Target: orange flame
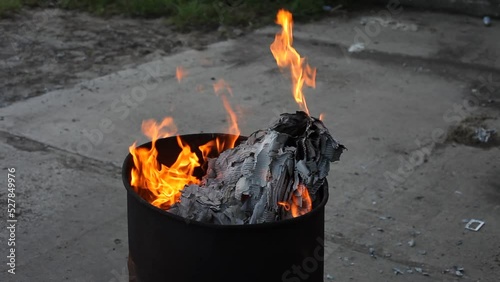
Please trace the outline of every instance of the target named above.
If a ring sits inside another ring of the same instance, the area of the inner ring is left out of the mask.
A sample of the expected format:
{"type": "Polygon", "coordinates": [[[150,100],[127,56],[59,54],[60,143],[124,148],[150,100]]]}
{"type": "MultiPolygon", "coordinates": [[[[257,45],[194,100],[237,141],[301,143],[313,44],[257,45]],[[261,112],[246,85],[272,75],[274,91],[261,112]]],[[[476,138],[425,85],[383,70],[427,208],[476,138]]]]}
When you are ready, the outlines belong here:
{"type": "MultiPolygon", "coordinates": [[[[189,145],[184,143],[178,135],[177,141],[181,151],[178,156],[176,162],[170,166],[167,166],[158,162],[158,152],[155,146],[156,142],[159,138],[169,137],[175,135],[177,131],[173,118],[168,117],[158,123],[154,120],[147,120],[143,121],[142,128],[143,133],[152,140],[152,149],[136,147],[136,142],[128,148],[133,158],[134,166],[131,172],[131,186],[135,187],[137,192],[142,195],[153,205],[163,209],[167,209],[180,200],[181,192],[186,185],[200,183],[200,180],[193,176],[194,170],[201,165],[198,156],[191,149],[189,145]]],[[[220,80],[219,89],[214,85],[217,94],[220,94],[223,104],[228,114],[229,125],[228,132],[231,136],[224,138],[218,138],[198,147],[202,154],[204,162],[208,157],[217,155],[226,149],[233,148],[240,134],[239,127],[237,123],[237,117],[225,95],[226,92],[232,94],[231,89],[228,84],[220,80]]]]}
{"type": "Polygon", "coordinates": [[[176,69],[176,77],[179,83],[184,79],[187,74],[187,72],[182,66],[178,66],[176,69]]]}
{"type": "Polygon", "coordinates": [[[228,131],[229,133],[234,135],[235,137],[230,139],[229,142],[229,148],[233,148],[235,144],[235,143],[238,138],[240,134],[240,130],[237,121],[237,117],[235,113],[232,109],[226,97],[222,96],[221,98],[223,102],[225,108],[227,112],[229,117],[230,123],[228,131]]]}
{"type": "Polygon", "coordinates": [[[194,169],[200,166],[199,160],[196,154],[192,152],[190,147],[186,144],[177,136],[178,145],[181,149],[176,161],[170,167],[158,162],[158,152],[155,146],[157,139],[170,136],[175,133],[176,128],[171,117],[167,117],[161,123],[157,123],[153,120],[147,120],[143,122],[142,127],[144,134],[152,139],[152,149],[136,147],[136,143],[129,147],[129,151],[133,157],[134,167],[131,172],[131,185],[137,189],[145,189],[150,192],[151,204],[160,208],[167,209],[180,200],[180,191],[188,184],[199,183],[199,180],[193,176],[194,169]]]}
{"type": "Polygon", "coordinates": [[[225,150],[225,146],[226,144],[223,139],[218,138],[214,139],[216,140],[212,140],[203,145],[199,146],[199,148],[202,153],[203,159],[206,160],[210,157],[213,157],[212,153],[217,152],[221,152],[225,150]]]}
{"type": "Polygon", "coordinates": [[[213,85],[214,91],[216,95],[220,97],[223,103],[225,109],[228,114],[229,122],[229,126],[228,133],[234,135],[235,137],[228,140],[229,144],[228,143],[229,148],[233,148],[237,139],[240,134],[240,131],[237,120],[237,117],[225,95],[225,93],[229,93],[232,97],[232,90],[230,86],[222,79],[221,79],[213,85]]]}
{"type": "Polygon", "coordinates": [[[292,196],[291,200],[288,202],[278,202],[278,205],[282,206],[285,210],[290,212],[293,218],[305,214],[312,210],[312,201],[307,189],[303,184],[298,184],[298,188],[292,196]]]}
{"type": "Polygon", "coordinates": [[[299,53],[292,47],[293,39],[293,25],[292,14],[288,11],[282,9],[277,13],[276,23],[282,26],[282,31],[275,36],[275,41],[271,44],[270,48],[273,55],[276,60],[277,64],[280,68],[290,67],[292,83],[292,90],[295,100],[298,104],[301,110],[309,114],[309,112],[304,95],[302,91],[304,83],[308,86],[315,88],[316,68],[313,68],[308,65],[305,58],[301,58],[299,53]]]}
{"type": "Polygon", "coordinates": [[[289,211],[290,209],[290,204],[286,202],[278,202],[278,205],[282,206],[286,211],[289,211]]]}
{"type": "Polygon", "coordinates": [[[292,197],[291,205],[290,203],[291,209],[291,213],[293,217],[297,217],[301,215],[305,214],[311,211],[312,209],[312,201],[308,192],[308,190],[304,185],[300,184],[299,183],[296,193],[300,194],[299,195],[293,194],[292,197]]]}
{"type": "Polygon", "coordinates": [[[325,115],[324,113],[320,113],[319,117],[317,118],[321,121],[325,120],[324,119],[325,115]]]}

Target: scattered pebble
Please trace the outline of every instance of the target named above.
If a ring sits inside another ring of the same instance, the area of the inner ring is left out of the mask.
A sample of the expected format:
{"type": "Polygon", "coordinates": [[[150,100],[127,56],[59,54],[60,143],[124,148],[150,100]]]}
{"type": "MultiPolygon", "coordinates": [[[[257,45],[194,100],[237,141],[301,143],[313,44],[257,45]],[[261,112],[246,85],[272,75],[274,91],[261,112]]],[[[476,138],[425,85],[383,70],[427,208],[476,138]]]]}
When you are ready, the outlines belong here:
{"type": "Polygon", "coordinates": [[[463,277],[464,275],[464,268],[462,267],[457,266],[453,266],[452,269],[446,269],[441,273],[452,273],[456,276],[459,277],[463,277]]]}
{"type": "Polygon", "coordinates": [[[483,16],[483,22],[485,26],[490,26],[491,24],[491,18],[489,16],[485,16],[484,18],[483,16]]]}
{"type": "Polygon", "coordinates": [[[424,250],[420,250],[417,252],[421,255],[425,255],[428,253],[424,250]]]}
{"type": "Polygon", "coordinates": [[[397,268],[393,268],[394,274],[399,275],[399,274],[403,275],[404,274],[401,270],[397,268]]]}
{"type": "Polygon", "coordinates": [[[455,269],[455,275],[459,277],[462,277],[464,274],[464,268],[462,267],[456,266],[452,267],[455,269]]]}
{"type": "Polygon", "coordinates": [[[416,245],[415,240],[414,239],[410,239],[412,240],[408,241],[408,246],[413,247],[416,245]]]}

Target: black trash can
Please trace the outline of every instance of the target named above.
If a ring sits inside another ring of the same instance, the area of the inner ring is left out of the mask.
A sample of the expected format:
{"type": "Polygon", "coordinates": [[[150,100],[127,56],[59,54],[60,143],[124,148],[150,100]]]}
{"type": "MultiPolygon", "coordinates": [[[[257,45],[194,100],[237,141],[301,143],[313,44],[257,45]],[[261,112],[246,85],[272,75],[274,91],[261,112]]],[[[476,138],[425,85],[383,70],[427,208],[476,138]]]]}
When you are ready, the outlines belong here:
{"type": "MultiPolygon", "coordinates": [[[[147,282],[167,281],[172,282],[297,282],[301,281],[324,282],[324,211],[328,198],[328,186],[327,181],[318,192],[311,211],[304,215],[271,223],[240,225],[215,225],[189,220],[160,209],[152,205],[138,195],[130,184],[130,177],[133,163],[130,153],[125,159],[122,170],[122,177],[127,193],[128,232],[129,252],[129,268],[133,267],[134,276],[130,281],[147,282]]],[[[159,162],[169,166],[175,161],[180,150],[175,136],[156,140],[159,162]]],[[[180,136],[193,149],[224,134],[193,134],[180,136]]],[[[140,145],[151,149],[152,142],[140,145]]],[[[240,137],[240,142],[246,138],[240,137]]],[[[201,152],[197,152],[201,159],[201,152]]]]}

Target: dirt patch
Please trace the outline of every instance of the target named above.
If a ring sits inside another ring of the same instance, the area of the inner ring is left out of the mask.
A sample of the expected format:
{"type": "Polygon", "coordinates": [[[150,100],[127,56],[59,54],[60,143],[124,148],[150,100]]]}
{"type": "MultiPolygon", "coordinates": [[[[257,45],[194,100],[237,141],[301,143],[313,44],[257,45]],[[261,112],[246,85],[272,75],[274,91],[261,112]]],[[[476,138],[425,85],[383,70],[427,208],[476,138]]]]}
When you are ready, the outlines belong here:
{"type": "Polygon", "coordinates": [[[209,44],[226,38],[219,32],[202,32],[179,33],[165,23],[164,19],[135,19],[116,16],[108,18],[102,18],[80,12],[55,9],[33,9],[23,11],[8,18],[0,19],[0,33],[3,38],[0,42],[0,107],[54,90],[68,87],[82,81],[108,74],[127,67],[131,67],[163,56],[189,48],[201,49],[209,44]]]}
{"type": "Polygon", "coordinates": [[[465,145],[486,148],[500,146],[500,139],[496,130],[492,128],[492,123],[488,121],[497,120],[487,115],[481,115],[479,116],[475,116],[469,117],[465,119],[459,124],[451,128],[448,132],[447,138],[447,142],[453,143],[457,143],[465,145]]]}

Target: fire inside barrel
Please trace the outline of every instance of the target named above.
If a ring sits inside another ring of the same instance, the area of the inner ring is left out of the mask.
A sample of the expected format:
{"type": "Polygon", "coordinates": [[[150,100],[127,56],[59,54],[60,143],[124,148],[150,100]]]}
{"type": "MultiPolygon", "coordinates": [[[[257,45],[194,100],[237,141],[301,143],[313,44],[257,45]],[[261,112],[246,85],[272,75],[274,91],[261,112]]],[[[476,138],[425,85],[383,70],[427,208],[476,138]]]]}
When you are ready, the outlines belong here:
{"type": "MultiPolygon", "coordinates": [[[[143,132],[153,140],[151,148],[131,146],[130,150],[134,163],[131,175],[131,184],[139,195],[155,206],[186,218],[198,221],[217,224],[252,224],[277,221],[302,215],[309,212],[313,207],[317,191],[325,182],[331,163],[338,160],[345,147],[337,142],[331,135],[321,120],[310,116],[302,89],[304,85],[315,87],[316,69],[309,66],[293,47],[292,29],[293,25],[292,16],[288,11],[279,10],[276,22],[282,26],[282,32],[277,34],[270,48],[279,68],[289,68],[292,81],[292,93],[301,110],[293,114],[282,114],[279,120],[269,127],[252,133],[246,141],[235,147],[235,142],[240,133],[234,113],[224,92],[234,95],[228,84],[221,80],[214,85],[214,91],[222,100],[230,121],[229,132],[233,138],[218,138],[196,148],[192,148],[178,136],[177,140],[181,151],[175,163],[169,166],[159,163],[155,142],[160,138],[175,135],[175,126],[171,118],[166,118],[160,124],[150,120],[143,123],[143,132]],[[207,164],[205,174],[201,179],[194,176],[194,170],[200,167],[203,162],[207,164]],[[199,158],[196,150],[201,151],[203,159],[199,158]]],[[[186,73],[183,69],[177,68],[177,77],[180,82],[186,73]]]]}

